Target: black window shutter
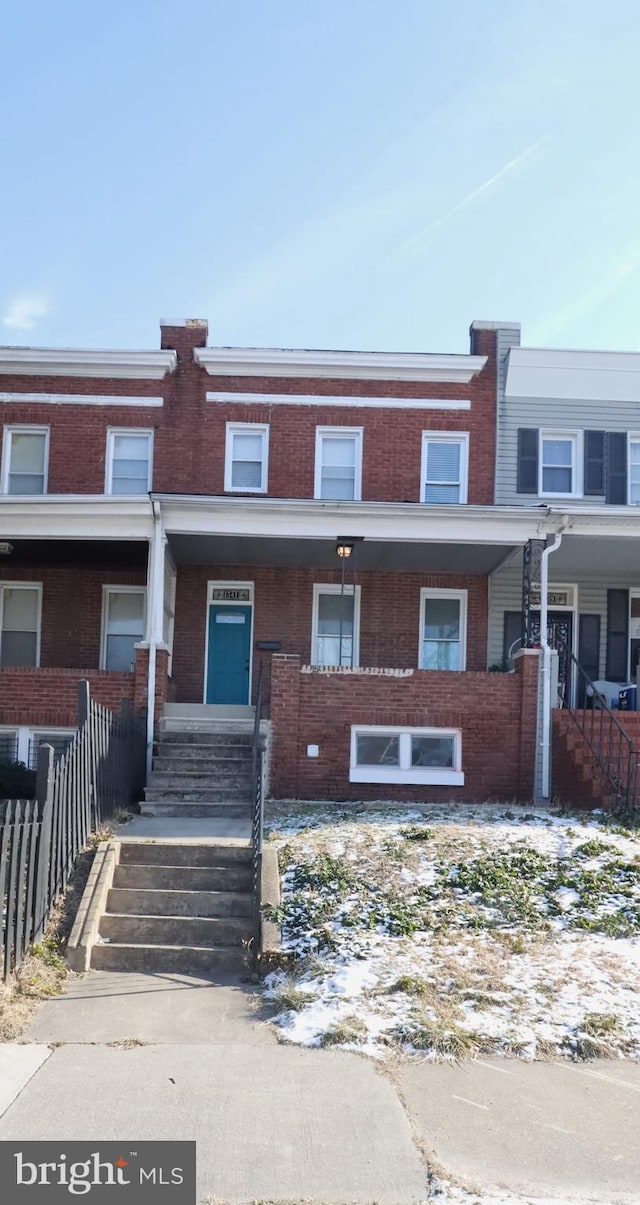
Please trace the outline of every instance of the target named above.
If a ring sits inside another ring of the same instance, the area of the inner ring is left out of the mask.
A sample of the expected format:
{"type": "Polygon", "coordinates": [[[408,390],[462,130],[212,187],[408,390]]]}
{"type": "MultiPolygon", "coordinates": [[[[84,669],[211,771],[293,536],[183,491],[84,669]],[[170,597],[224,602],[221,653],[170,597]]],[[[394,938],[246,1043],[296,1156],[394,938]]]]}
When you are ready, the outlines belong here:
{"type": "MultiPolygon", "coordinates": [[[[583,669],[592,681],[598,680],[600,675],[600,639],[601,619],[599,614],[581,614],[579,618],[578,659],[583,669]]],[[[578,694],[577,707],[583,707],[585,700],[585,683],[581,679],[578,683],[578,694]]]]}
{"type": "Polygon", "coordinates": [[[614,505],[626,505],[627,501],[627,435],[623,432],[607,432],[605,438],[605,449],[606,503],[614,505]]]}
{"type": "Polygon", "coordinates": [[[607,680],[618,682],[623,682],[627,681],[628,644],[629,591],[625,589],[608,589],[607,594],[607,621],[606,666],[605,675],[607,680]]]}
{"type": "Polygon", "coordinates": [[[517,493],[538,494],[538,429],[519,428],[518,433],[517,493]]]}
{"type": "Polygon", "coordinates": [[[513,650],[512,656],[522,644],[522,631],[523,621],[521,611],[505,611],[504,616],[503,639],[503,660],[506,662],[509,658],[510,649],[516,640],[520,642],[513,650]]]}
{"type": "Polygon", "coordinates": [[[605,432],[586,430],[584,434],[584,496],[605,495],[605,474],[604,470],[605,456],[605,432]]]}

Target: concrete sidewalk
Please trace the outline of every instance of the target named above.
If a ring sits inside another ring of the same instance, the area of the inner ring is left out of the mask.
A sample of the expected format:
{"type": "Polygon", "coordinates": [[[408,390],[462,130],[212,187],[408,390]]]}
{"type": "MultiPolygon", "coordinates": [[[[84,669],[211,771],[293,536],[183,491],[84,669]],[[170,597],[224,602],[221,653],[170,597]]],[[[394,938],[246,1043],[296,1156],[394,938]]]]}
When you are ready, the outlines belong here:
{"type": "Polygon", "coordinates": [[[251,985],[178,975],[141,975],[92,972],[71,979],[63,996],[41,1003],[23,1044],[0,1046],[0,1139],[70,1138],[195,1138],[198,1144],[199,1202],[210,1197],[235,1205],[256,1201],[411,1205],[428,1200],[428,1165],[471,1188],[505,1195],[512,1200],[553,1198],[556,1204],[591,1201],[609,1205],[637,1205],[640,1201],[640,1064],[629,1062],[528,1064],[515,1060],[485,1059],[457,1066],[405,1059],[384,1066],[350,1053],[282,1046],[265,1020],[261,1002],[251,985]]]}

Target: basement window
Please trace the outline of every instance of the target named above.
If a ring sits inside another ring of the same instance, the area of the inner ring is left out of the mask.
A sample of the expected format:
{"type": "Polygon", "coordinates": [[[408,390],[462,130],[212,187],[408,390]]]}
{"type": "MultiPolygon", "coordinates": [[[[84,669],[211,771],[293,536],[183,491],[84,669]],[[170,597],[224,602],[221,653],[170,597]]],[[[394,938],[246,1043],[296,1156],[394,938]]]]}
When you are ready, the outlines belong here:
{"type": "Polygon", "coordinates": [[[428,728],[409,728],[382,726],[352,726],[351,734],[350,781],[366,783],[464,785],[464,776],[461,766],[461,731],[454,729],[428,728]]]}

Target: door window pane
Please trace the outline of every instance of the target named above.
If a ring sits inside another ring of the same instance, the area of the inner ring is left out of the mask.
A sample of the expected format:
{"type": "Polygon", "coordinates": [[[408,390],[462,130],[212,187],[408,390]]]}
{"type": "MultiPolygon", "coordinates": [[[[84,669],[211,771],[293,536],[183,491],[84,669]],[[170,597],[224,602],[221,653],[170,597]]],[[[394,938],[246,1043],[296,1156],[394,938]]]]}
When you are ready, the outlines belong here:
{"type": "Polygon", "coordinates": [[[356,436],[323,436],[321,444],[322,467],[320,497],[324,499],[345,500],[355,500],[356,466],[356,436]]]}
{"type": "Polygon", "coordinates": [[[35,589],[6,587],[0,588],[2,611],[2,631],[0,637],[0,668],[18,667],[36,667],[37,660],[39,592],[35,589]]]}
{"type": "Polygon", "coordinates": [[[346,593],[342,596],[337,593],[320,593],[318,595],[317,618],[317,630],[315,636],[315,650],[314,663],[320,665],[352,665],[352,654],[354,617],[354,597],[352,593],[346,593]],[[342,650],[340,639],[342,632],[342,650]]]}
{"type": "Polygon", "coordinates": [[[146,494],[149,487],[149,469],[151,440],[148,434],[125,434],[113,436],[112,457],[111,492],[115,494],[146,494]]]}
{"type": "Polygon", "coordinates": [[[105,669],[131,671],[135,655],[134,646],[144,637],[144,592],[129,592],[109,591],[107,597],[105,669]]]}
{"type": "Polygon", "coordinates": [[[460,502],[461,492],[461,473],[462,447],[459,441],[427,441],[426,478],[424,490],[424,501],[433,504],[454,504],[460,502]]]}
{"type": "Polygon", "coordinates": [[[46,434],[42,432],[26,432],[12,431],[10,437],[10,458],[8,482],[8,493],[20,495],[25,494],[44,494],[46,448],[46,434]]]}
{"type": "Polygon", "coordinates": [[[461,666],[461,601],[457,598],[425,597],[425,608],[422,653],[422,668],[437,670],[459,670],[461,666]]]}

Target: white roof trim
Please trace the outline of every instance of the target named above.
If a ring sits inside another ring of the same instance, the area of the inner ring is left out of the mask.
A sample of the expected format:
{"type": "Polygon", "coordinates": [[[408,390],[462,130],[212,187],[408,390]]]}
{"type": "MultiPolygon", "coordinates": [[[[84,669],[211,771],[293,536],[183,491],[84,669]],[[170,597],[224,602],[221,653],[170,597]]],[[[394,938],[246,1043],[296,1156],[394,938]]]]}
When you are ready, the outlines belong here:
{"type": "Polygon", "coordinates": [[[470,410],[472,402],[468,399],[447,399],[427,398],[423,399],[392,397],[331,396],[327,395],[251,393],[231,392],[206,392],[206,400],[215,403],[253,404],[274,405],[355,408],[370,408],[453,411],[458,410],[470,410]]]}
{"type": "Polygon", "coordinates": [[[85,377],[143,379],[160,380],[176,368],[178,354],[172,350],[146,351],[133,351],[0,347],[0,373],[14,375],[78,376],[85,377]]]}
{"type": "Polygon", "coordinates": [[[62,404],[88,406],[163,407],[164,401],[163,397],[150,397],[95,395],[0,392],[0,403],[14,403],[49,404],[58,405],[62,404]]]}
{"type": "Polygon", "coordinates": [[[2,539],[96,539],[149,540],[153,529],[153,511],[148,495],[129,498],[99,495],[59,495],[33,496],[1,495],[0,500],[0,534],[2,539]]]}
{"type": "Polygon", "coordinates": [[[391,380],[401,381],[467,383],[483,369],[488,357],[464,355],[445,355],[426,353],[390,353],[343,351],[237,348],[194,348],[194,359],[212,376],[239,376],[292,377],[332,379],[391,380]]]}
{"type": "Polygon", "coordinates": [[[510,348],[504,396],[513,398],[599,401],[607,403],[640,401],[640,353],[578,350],[510,348]]]}

